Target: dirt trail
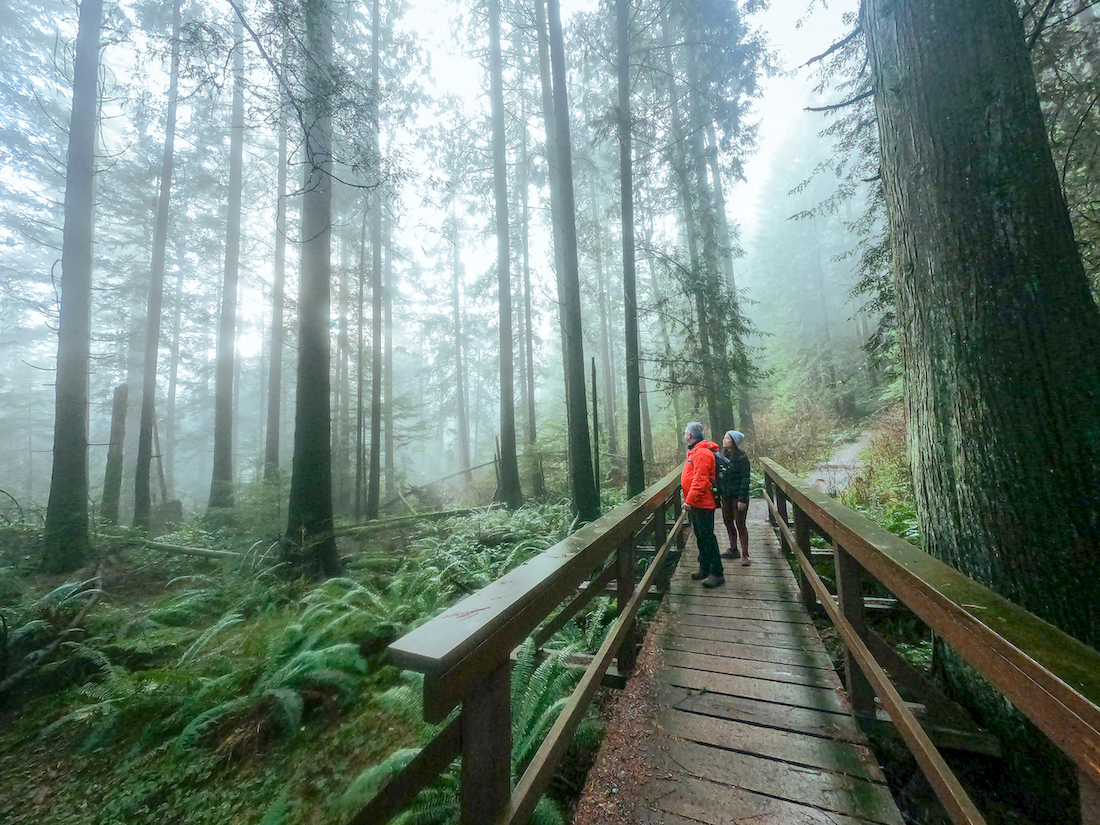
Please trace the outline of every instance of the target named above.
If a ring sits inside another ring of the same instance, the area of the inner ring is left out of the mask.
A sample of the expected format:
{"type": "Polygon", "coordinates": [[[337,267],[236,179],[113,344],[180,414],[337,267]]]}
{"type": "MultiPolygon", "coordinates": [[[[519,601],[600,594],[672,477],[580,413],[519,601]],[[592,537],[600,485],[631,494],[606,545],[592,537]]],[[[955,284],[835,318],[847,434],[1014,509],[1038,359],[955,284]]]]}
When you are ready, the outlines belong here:
{"type": "Polygon", "coordinates": [[[816,466],[809,475],[809,480],[820,490],[828,495],[833,496],[844,490],[861,469],[863,464],[858,460],[859,453],[870,442],[871,432],[863,432],[857,441],[845,445],[836,451],[827,463],[816,466]]]}

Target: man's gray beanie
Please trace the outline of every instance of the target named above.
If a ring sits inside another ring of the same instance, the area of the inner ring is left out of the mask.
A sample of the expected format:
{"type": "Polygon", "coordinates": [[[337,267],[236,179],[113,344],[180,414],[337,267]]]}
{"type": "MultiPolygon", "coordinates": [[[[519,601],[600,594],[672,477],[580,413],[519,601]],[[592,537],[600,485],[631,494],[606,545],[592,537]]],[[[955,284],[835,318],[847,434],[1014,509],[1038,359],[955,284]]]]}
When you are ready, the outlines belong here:
{"type": "Polygon", "coordinates": [[[685,431],[692,438],[693,442],[697,442],[703,440],[703,435],[704,431],[702,423],[698,422],[691,422],[686,426],[685,431]]]}

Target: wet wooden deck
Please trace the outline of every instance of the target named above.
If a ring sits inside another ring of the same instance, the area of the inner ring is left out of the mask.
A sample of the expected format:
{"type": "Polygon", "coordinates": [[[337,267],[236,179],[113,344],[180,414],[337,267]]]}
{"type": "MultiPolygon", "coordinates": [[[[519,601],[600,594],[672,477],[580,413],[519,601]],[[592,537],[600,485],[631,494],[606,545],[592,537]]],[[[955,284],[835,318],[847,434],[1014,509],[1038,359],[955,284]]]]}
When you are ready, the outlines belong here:
{"type": "MultiPolygon", "coordinates": [[[[798,602],[797,585],[766,518],[765,503],[754,500],[749,513],[751,567],[724,558],[726,586],[709,591],[690,579],[698,554],[691,538],[661,609],[667,619],[657,643],[662,650],[654,734],[647,749],[651,780],[644,792],[647,823],[774,823],[778,825],[878,823],[900,825],[903,821],[865,739],[852,716],[844,691],[805,608],[798,602]]],[[[720,513],[716,513],[720,548],[726,545],[720,513]]]]}

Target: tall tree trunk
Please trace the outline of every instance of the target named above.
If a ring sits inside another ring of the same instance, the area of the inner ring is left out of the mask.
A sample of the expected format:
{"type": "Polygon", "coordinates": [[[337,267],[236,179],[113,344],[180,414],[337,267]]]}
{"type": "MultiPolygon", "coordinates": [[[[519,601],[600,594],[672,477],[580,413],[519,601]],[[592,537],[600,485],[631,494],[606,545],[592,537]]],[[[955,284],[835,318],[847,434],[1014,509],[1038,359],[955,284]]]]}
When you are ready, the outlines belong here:
{"type": "Polygon", "coordinates": [[[237,19],[234,26],[234,90],[233,94],[225,265],[216,354],[214,439],[212,480],[208,505],[209,509],[230,508],[234,506],[232,446],[235,345],[235,335],[241,224],[241,207],[243,187],[244,85],[243,24],[237,19]]]}
{"type": "MultiPolygon", "coordinates": [[[[349,326],[348,316],[349,308],[349,296],[350,244],[345,236],[339,236],[338,241],[340,249],[339,255],[337,353],[338,352],[335,425],[333,431],[333,442],[334,454],[341,458],[347,455],[350,425],[349,326]]],[[[348,510],[350,489],[346,462],[340,461],[334,472],[334,510],[344,513],[348,510]]]]}
{"type": "Polygon", "coordinates": [[[608,436],[608,448],[611,453],[618,454],[618,441],[615,429],[615,411],[612,372],[611,344],[607,307],[607,295],[602,243],[602,226],[599,216],[598,200],[594,173],[588,175],[590,203],[595,241],[593,248],[596,272],[599,317],[601,330],[600,351],[602,377],[605,399],[604,407],[606,420],[605,425],[608,436]]]}
{"type": "Polygon", "coordinates": [[[1019,15],[1012,0],[867,0],[861,22],[868,37],[880,135],[881,165],[894,248],[898,319],[904,373],[910,449],[920,522],[929,551],[1093,647],[1100,647],[1100,312],[1092,299],[1049,148],[1019,15]]]}
{"type": "Polygon", "coordinates": [[[500,0],[489,0],[489,29],[490,69],[495,216],[497,243],[498,297],[500,334],[500,497],[511,510],[522,504],[516,440],[514,404],[514,352],[512,330],[512,292],[511,288],[505,120],[503,90],[503,76],[500,33],[500,0]]]}
{"type": "Polygon", "coordinates": [[[303,190],[301,268],[299,295],[299,354],[293,463],[288,513],[287,539],[290,546],[299,548],[306,567],[313,575],[330,576],[339,574],[341,567],[333,532],[331,446],[330,347],[329,343],[331,256],[331,124],[326,97],[332,54],[332,16],[328,0],[304,0],[308,60],[306,72],[307,105],[305,145],[308,179],[303,190]]]}
{"type": "Polygon", "coordinates": [[[522,97],[521,107],[521,156],[517,171],[521,203],[522,249],[523,261],[523,322],[524,386],[523,399],[526,409],[526,430],[529,458],[533,459],[534,447],[537,441],[535,398],[534,351],[534,336],[532,318],[532,306],[530,268],[530,223],[528,166],[529,162],[526,105],[526,97],[522,97]]]}
{"type": "Polygon", "coordinates": [[[599,517],[600,501],[592,471],[592,450],[585,406],[585,369],[582,345],[583,335],[581,318],[578,257],[571,155],[571,147],[564,44],[558,0],[548,0],[548,14],[558,167],[550,171],[559,178],[562,257],[561,287],[567,415],[567,429],[570,446],[570,472],[574,506],[580,519],[587,522],[599,517]]]}
{"type": "Polygon", "coordinates": [[[384,443],[385,452],[384,465],[384,477],[387,496],[391,496],[396,489],[395,474],[395,432],[394,409],[393,308],[394,277],[393,258],[393,221],[392,216],[388,211],[384,217],[383,238],[385,258],[383,277],[384,339],[384,379],[383,383],[384,443]]]}
{"type": "Polygon", "coordinates": [[[103,20],[102,0],[83,0],[80,5],[74,68],[73,105],[69,129],[64,206],[61,296],[58,345],[53,465],[43,539],[41,566],[47,572],[71,571],[82,563],[88,550],[88,394],[93,231],[95,144],[100,34],[103,20]]]}
{"type": "Polygon", "coordinates": [[[156,379],[160,334],[170,200],[174,160],[174,141],[178,95],[178,81],[180,57],[180,0],[174,0],[173,9],[170,73],[165,135],[156,222],[154,235],[146,320],[146,331],[143,369],[142,400],[135,481],[134,527],[146,528],[150,526],[151,506],[150,479],[155,409],[156,379]]]}
{"type": "Polygon", "coordinates": [[[165,445],[167,484],[170,496],[175,498],[176,430],[176,399],[178,383],[180,343],[182,320],[183,278],[183,268],[179,266],[176,280],[173,311],[173,330],[170,351],[170,363],[167,396],[165,411],[165,445]]]}
{"type": "Polygon", "coordinates": [[[113,398],[110,437],[107,456],[101,505],[101,518],[104,524],[116,526],[119,516],[119,506],[123,468],[123,448],[125,436],[125,425],[128,394],[128,387],[124,382],[115,388],[113,398]]]}
{"type": "MultiPolygon", "coordinates": [[[[467,396],[467,388],[462,321],[460,288],[462,268],[461,269],[457,208],[457,182],[452,179],[451,226],[451,241],[452,297],[455,350],[456,420],[460,469],[470,468],[472,461],[467,396]]],[[[472,473],[468,471],[463,475],[467,484],[472,484],[473,480],[472,473]]]]}
{"type": "MultiPolygon", "coordinates": [[[[372,314],[371,432],[368,487],[366,513],[366,519],[378,519],[380,507],[382,391],[383,347],[382,228],[382,201],[380,186],[376,186],[371,193],[372,293],[372,314]]],[[[374,0],[372,10],[371,100],[369,116],[376,175],[381,177],[379,121],[380,74],[380,11],[379,0],[374,0]]]]}
{"type": "Polygon", "coordinates": [[[714,369],[710,339],[710,321],[704,292],[705,278],[705,265],[699,250],[694,201],[692,197],[686,148],[688,141],[680,115],[679,104],[679,92],[672,58],[673,48],[668,11],[662,15],[662,35],[668,81],[669,106],[671,129],[673,135],[672,162],[684,219],[684,230],[691,266],[691,274],[686,291],[695,304],[698,344],[697,348],[703,384],[702,393],[708,407],[708,418],[712,434],[722,430],[718,396],[715,392],[714,369]]]}
{"type": "MultiPolygon", "coordinates": [[[[637,316],[633,183],[630,87],[630,41],[629,36],[630,0],[616,0],[617,56],[617,89],[618,93],[617,122],[620,152],[620,195],[622,230],[624,303],[624,332],[626,371],[627,426],[627,496],[632,497],[645,489],[644,461],[642,450],[642,422],[643,412],[641,392],[639,342],[637,316]]],[[[652,455],[652,440],[650,436],[649,447],[652,455]]]]}
{"type": "Polygon", "coordinates": [[[264,469],[264,481],[275,483],[279,480],[280,420],[282,393],[282,359],[285,334],[284,306],[285,302],[286,225],[287,151],[286,121],[280,116],[278,127],[277,192],[272,303],[271,350],[269,368],[264,469]]]}
{"type": "MultiPolygon", "coordinates": [[[[698,48],[688,48],[688,54],[690,147],[692,153],[691,166],[694,170],[698,208],[697,229],[700,233],[701,260],[702,268],[700,275],[703,296],[708,305],[708,315],[712,316],[711,307],[723,307],[725,292],[719,276],[719,249],[714,202],[707,177],[707,165],[704,137],[707,120],[703,113],[703,99],[708,97],[706,86],[710,85],[700,77],[698,66],[698,48]]],[[[711,411],[712,436],[716,439],[734,423],[734,417],[731,400],[730,365],[728,354],[730,319],[718,317],[708,332],[714,360],[712,392],[717,404],[717,411],[711,411]]]]}
{"type": "Polygon", "coordinates": [[[356,361],[356,410],[355,485],[353,515],[357,522],[362,518],[366,477],[365,413],[364,406],[365,372],[364,330],[365,326],[364,303],[366,280],[366,240],[369,206],[364,200],[359,245],[357,334],[356,361]]]}
{"type": "MultiPolygon", "coordinates": [[[[728,220],[722,175],[718,160],[718,149],[714,123],[711,119],[707,125],[707,157],[713,183],[714,207],[718,225],[718,239],[725,278],[725,286],[729,293],[732,309],[740,325],[743,319],[733,265],[735,246],[735,233],[728,220]]],[[[734,348],[734,375],[737,386],[738,412],[737,428],[747,434],[751,434],[754,429],[751,408],[752,385],[748,373],[748,358],[744,341],[740,334],[732,335],[731,344],[734,348]]]]}

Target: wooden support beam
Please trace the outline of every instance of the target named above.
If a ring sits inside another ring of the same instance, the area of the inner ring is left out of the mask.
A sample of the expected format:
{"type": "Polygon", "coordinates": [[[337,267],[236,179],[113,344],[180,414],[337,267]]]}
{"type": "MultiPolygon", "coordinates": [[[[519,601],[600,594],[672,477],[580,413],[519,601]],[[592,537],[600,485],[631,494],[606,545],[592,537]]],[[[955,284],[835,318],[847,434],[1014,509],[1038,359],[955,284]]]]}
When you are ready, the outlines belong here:
{"type": "Polygon", "coordinates": [[[511,794],[511,760],[512,740],[510,702],[510,661],[506,657],[479,687],[467,697],[461,712],[461,825],[480,825],[495,821],[507,809],[511,794]]]}

